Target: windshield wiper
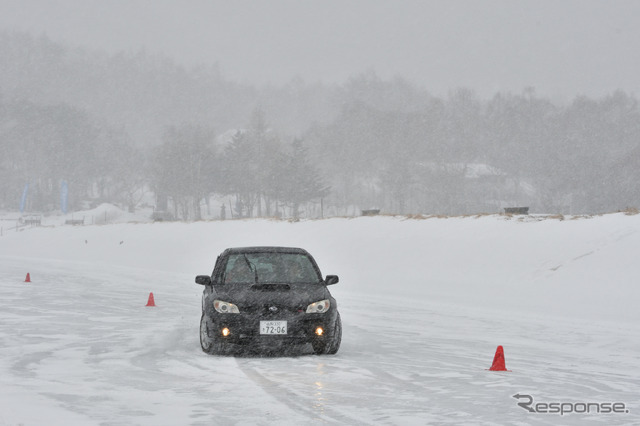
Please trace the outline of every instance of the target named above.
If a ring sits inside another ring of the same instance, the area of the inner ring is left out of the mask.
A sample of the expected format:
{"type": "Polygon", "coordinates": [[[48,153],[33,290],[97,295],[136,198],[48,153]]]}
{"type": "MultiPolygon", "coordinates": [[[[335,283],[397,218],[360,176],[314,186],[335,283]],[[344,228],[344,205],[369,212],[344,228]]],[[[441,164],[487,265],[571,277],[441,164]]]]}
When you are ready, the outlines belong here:
{"type": "Polygon", "coordinates": [[[254,264],[250,262],[246,254],[243,254],[244,259],[247,264],[248,265],[250,270],[254,272],[254,281],[257,285],[258,281],[258,275],[257,268],[254,264]]]}

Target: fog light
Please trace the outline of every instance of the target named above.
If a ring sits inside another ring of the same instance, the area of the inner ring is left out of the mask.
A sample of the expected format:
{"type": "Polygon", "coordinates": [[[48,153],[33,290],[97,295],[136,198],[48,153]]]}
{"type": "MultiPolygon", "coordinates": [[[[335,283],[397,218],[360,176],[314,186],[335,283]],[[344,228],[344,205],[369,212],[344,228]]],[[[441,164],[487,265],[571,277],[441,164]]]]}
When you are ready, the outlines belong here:
{"type": "Polygon", "coordinates": [[[315,331],[315,334],[319,336],[323,335],[323,333],[324,331],[322,327],[317,327],[315,331]]]}
{"type": "Polygon", "coordinates": [[[221,329],[223,330],[221,331],[223,336],[226,337],[230,334],[230,330],[229,329],[225,327],[225,328],[221,329]]]}

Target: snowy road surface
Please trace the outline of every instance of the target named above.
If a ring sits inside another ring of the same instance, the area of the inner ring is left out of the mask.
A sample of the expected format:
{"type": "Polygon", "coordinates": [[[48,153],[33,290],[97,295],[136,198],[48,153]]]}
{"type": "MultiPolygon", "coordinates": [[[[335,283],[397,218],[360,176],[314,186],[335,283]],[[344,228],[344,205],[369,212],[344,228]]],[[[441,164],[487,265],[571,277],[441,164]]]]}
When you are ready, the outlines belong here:
{"type": "MultiPolygon", "coordinates": [[[[487,272],[468,281],[463,288],[446,284],[444,266],[430,265],[433,275],[428,279],[397,271],[395,280],[385,275],[386,268],[401,269],[390,253],[415,250],[426,242],[415,232],[406,232],[406,223],[386,218],[371,229],[391,235],[384,248],[371,248],[366,237],[357,238],[363,220],[339,225],[354,228],[341,244],[334,255],[320,245],[310,249],[324,273],[340,273],[342,282],[331,288],[338,301],[344,325],[343,345],[337,356],[314,356],[304,347],[294,357],[220,357],[203,354],[198,341],[201,287],[193,284],[194,275],[208,272],[217,252],[211,251],[199,260],[196,237],[202,230],[175,225],[116,225],[78,229],[33,229],[0,238],[0,425],[81,424],[129,425],[292,424],[640,424],[640,325],[618,297],[607,301],[607,291],[595,292],[601,300],[568,309],[565,316],[553,310],[554,304],[524,291],[506,291],[503,272],[480,249],[468,264],[484,261],[487,272]],[[530,394],[537,403],[625,403],[625,414],[556,414],[528,413],[512,395],[530,394]],[[353,270],[337,261],[352,250],[368,254],[368,268],[379,268],[383,283],[366,283],[368,276],[353,284],[353,270]],[[508,372],[488,372],[497,345],[504,345],[508,372]],[[205,270],[186,265],[181,256],[168,253],[179,248],[171,242],[189,238],[190,260],[205,270]],[[145,307],[150,290],[154,292],[156,307],[145,307]],[[487,293],[496,292],[496,304],[485,303],[487,293]],[[22,282],[29,271],[32,283],[22,282]],[[626,312],[616,319],[616,309],[626,312]],[[529,302],[518,305],[523,296],[529,302]]],[[[640,221],[622,216],[599,233],[587,228],[595,223],[584,220],[579,235],[589,234],[580,250],[606,251],[624,233],[636,242],[640,221]]],[[[301,240],[326,233],[327,221],[289,225],[290,238],[283,237],[282,224],[260,221],[244,223],[249,235],[258,235],[301,246],[301,240]]],[[[470,242],[493,235],[502,218],[475,222],[468,218],[453,224],[417,222],[410,227],[429,226],[434,236],[441,225],[461,230],[456,236],[470,242]]],[[[575,262],[570,243],[561,257],[545,250],[545,256],[529,259],[535,266],[525,272],[529,287],[558,264],[575,262]]],[[[211,230],[224,246],[234,243],[217,228],[211,230]]],[[[493,247],[508,252],[508,241],[496,238],[493,247]]],[[[430,262],[409,259],[415,270],[430,262]]],[[[637,279],[637,265],[625,273],[637,279]]],[[[537,229],[528,233],[533,248],[537,229]]],[[[607,253],[601,261],[614,262],[607,253]]],[[[637,301],[637,292],[626,295],[637,301]]],[[[455,255],[470,258],[460,250],[455,255]]],[[[533,224],[514,224],[526,228],[533,224]]]]}

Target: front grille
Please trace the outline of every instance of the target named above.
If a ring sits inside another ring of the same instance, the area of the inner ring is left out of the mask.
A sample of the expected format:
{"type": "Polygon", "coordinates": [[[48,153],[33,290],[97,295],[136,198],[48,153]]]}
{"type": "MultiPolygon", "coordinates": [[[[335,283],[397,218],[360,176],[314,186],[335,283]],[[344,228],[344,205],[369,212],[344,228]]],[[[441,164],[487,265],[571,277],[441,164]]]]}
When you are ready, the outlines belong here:
{"type": "Polygon", "coordinates": [[[241,312],[246,313],[253,314],[261,317],[268,316],[276,316],[286,314],[297,314],[305,312],[303,307],[297,307],[285,306],[278,304],[260,304],[258,305],[249,305],[241,307],[241,312]]]}

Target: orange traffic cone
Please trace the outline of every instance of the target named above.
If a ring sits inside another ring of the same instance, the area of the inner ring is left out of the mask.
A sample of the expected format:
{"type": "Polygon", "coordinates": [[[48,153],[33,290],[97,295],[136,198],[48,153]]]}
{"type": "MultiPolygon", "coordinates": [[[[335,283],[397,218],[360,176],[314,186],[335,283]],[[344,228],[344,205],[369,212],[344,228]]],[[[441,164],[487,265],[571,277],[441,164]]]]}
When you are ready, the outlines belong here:
{"type": "Polygon", "coordinates": [[[492,371],[511,371],[506,369],[504,353],[503,347],[500,344],[497,348],[493,361],[492,365],[489,370],[492,371]]]}
{"type": "Polygon", "coordinates": [[[31,282],[30,275],[30,273],[27,273],[25,280],[25,282],[31,282]]]}
{"type": "Polygon", "coordinates": [[[150,307],[154,307],[156,306],[154,301],[154,297],[152,292],[150,292],[147,305],[145,306],[150,307]]]}

